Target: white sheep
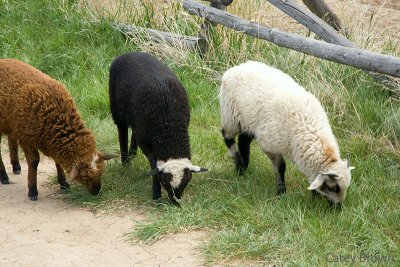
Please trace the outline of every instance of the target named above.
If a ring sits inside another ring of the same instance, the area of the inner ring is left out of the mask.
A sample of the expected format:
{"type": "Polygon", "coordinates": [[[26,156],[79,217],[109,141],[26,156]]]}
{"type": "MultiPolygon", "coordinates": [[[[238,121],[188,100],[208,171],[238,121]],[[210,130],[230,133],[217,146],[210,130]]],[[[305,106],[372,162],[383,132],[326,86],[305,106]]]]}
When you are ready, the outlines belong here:
{"type": "Polygon", "coordinates": [[[293,161],[306,176],[310,184],[308,190],[319,193],[327,198],[330,204],[343,203],[351,180],[349,161],[340,159],[339,148],[331,129],[326,113],[317,98],[299,85],[288,75],[279,70],[258,62],[250,61],[225,71],[223,76],[219,96],[222,125],[222,133],[231,155],[235,159],[237,171],[241,174],[246,170],[249,162],[250,144],[254,137],[273,163],[277,182],[277,194],[282,194],[286,192],[284,173],[286,168],[283,156],[293,161]],[[239,134],[237,147],[235,143],[235,137],[239,134]]]}

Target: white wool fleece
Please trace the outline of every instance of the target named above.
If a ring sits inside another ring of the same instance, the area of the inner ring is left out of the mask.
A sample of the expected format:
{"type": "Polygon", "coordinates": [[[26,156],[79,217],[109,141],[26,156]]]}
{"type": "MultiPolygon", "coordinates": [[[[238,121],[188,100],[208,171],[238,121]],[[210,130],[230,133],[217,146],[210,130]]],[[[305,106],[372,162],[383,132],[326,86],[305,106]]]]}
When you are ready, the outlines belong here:
{"type": "Polygon", "coordinates": [[[323,171],[340,159],[339,148],[331,130],[327,116],[321,105],[314,95],[308,92],[294,81],[290,76],[279,70],[258,62],[250,61],[225,71],[222,80],[219,96],[222,126],[227,136],[232,138],[241,132],[247,132],[253,134],[264,152],[283,155],[289,157],[307,177],[310,183],[315,179],[319,172],[323,171]]]}

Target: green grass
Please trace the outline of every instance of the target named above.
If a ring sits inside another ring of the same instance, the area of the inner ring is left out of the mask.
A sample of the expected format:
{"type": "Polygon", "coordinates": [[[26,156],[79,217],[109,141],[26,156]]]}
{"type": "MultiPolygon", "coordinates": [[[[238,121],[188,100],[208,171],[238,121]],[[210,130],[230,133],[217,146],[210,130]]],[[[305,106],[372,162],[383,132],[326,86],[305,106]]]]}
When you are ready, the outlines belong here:
{"type": "MultiPolygon", "coordinates": [[[[98,208],[112,208],[116,205],[139,207],[147,211],[149,220],[138,225],[130,235],[134,238],[152,242],[169,233],[191,230],[207,230],[211,236],[201,249],[208,261],[256,260],[266,264],[304,266],[329,266],[326,256],[329,252],[338,255],[359,255],[365,253],[395,256],[398,264],[400,257],[400,176],[400,105],[382,87],[361,71],[309,57],[218,27],[213,36],[213,45],[207,58],[201,59],[196,53],[169,47],[167,52],[163,53],[163,47],[154,44],[150,47],[144,37],[128,41],[108,24],[108,20],[115,20],[112,14],[93,22],[93,15],[74,1],[4,1],[0,2],[0,58],[16,58],[24,60],[66,84],[87,124],[95,133],[99,149],[105,152],[119,154],[117,131],[110,116],[108,104],[108,69],[113,58],[127,51],[144,50],[154,53],[172,67],[188,90],[191,107],[191,120],[190,133],[193,161],[197,165],[209,168],[210,172],[195,175],[185,192],[182,209],[166,205],[154,206],[151,200],[151,179],[145,175],[149,169],[147,161],[140,151],[130,166],[122,167],[118,159],[107,164],[102,192],[98,197],[91,197],[82,186],[74,185],[67,198],[78,204],[98,208]],[[356,167],[344,207],[340,210],[331,210],[323,199],[313,199],[308,191],[305,177],[289,162],[287,171],[287,195],[275,198],[275,180],[271,164],[256,144],[252,145],[251,160],[248,172],[242,177],[237,176],[220,134],[220,121],[217,97],[219,76],[227,67],[242,62],[247,59],[261,60],[282,69],[315,94],[326,108],[343,155],[350,154],[352,163],[356,167]]],[[[196,33],[198,20],[179,15],[179,5],[175,5],[172,25],[170,16],[155,16],[152,7],[148,7],[141,25],[188,34],[196,33]]],[[[131,13],[127,20],[140,23],[136,11],[131,13]]]]}

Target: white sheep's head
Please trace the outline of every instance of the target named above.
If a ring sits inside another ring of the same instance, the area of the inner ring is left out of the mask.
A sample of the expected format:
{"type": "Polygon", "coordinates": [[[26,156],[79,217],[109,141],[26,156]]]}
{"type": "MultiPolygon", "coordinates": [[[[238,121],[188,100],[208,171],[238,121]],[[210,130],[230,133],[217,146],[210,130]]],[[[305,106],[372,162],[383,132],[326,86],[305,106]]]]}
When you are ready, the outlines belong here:
{"type": "Polygon", "coordinates": [[[351,171],[355,167],[351,167],[348,160],[342,160],[340,159],[330,166],[328,170],[319,173],[317,176],[307,189],[310,190],[314,190],[326,198],[331,205],[339,204],[343,203],[346,196],[347,190],[351,182],[351,171]]]}
{"type": "Polygon", "coordinates": [[[190,181],[193,173],[208,171],[207,169],[192,165],[191,161],[187,158],[183,158],[179,159],[169,159],[166,161],[157,161],[157,167],[149,172],[148,175],[157,175],[158,180],[167,192],[171,203],[177,205],[181,202],[181,198],[184,190],[190,181]]]}

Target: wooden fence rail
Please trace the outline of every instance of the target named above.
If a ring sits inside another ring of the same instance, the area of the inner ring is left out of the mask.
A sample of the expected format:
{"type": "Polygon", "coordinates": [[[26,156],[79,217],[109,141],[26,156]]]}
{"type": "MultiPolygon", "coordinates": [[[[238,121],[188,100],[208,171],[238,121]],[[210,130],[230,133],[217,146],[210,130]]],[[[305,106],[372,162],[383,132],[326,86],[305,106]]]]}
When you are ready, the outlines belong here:
{"type": "Polygon", "coordinates": [[[206,6],[192,0],[185,0],[182,7],[187,10],[190,14],[205,18],[210,21],[236,30],[258,38],[272,42],[277,45],[288,48],[324,59],[351,66],[369,71],[378,72],[396,77],[400,77],[400,58],[381,54],[365,50],[349,47],[345,47],[316,40],[285,32],[276,29],[272,29],[241,18],[211,7],[206,6]]]}
{"type": "MultiPolygon", "coordinates": [[[[338,32],[330,25],[319,17],[306,9],[295,2],[282,0],[266,0],[275,6],[283,12],[290,16],[303,25],[316,34],[326,42],[348,47],[356,48],[357,47],[354,43],[349,40],[339,32],[338,32]]],[[[367,73],[375,79],[381,82],[388,87],[388,89],[400,95],[400,90],[396,84],[393,78],[378,73],[372,72],[367,71],[367,73]]],[[[324,3],[324,0],[307,0],[311,3],[324,3]]],[[[307,2],[306,0],[303,0],[303,2],[307,2]]]]}

